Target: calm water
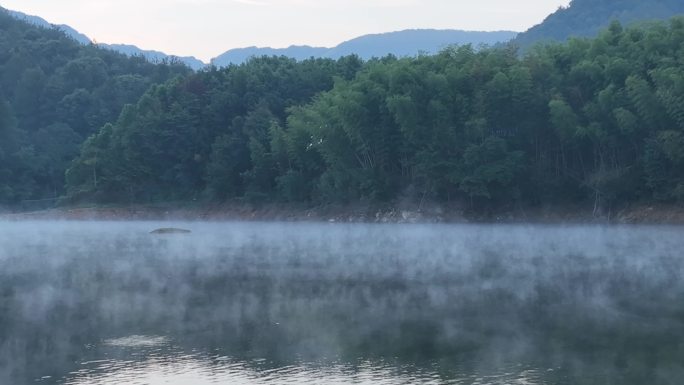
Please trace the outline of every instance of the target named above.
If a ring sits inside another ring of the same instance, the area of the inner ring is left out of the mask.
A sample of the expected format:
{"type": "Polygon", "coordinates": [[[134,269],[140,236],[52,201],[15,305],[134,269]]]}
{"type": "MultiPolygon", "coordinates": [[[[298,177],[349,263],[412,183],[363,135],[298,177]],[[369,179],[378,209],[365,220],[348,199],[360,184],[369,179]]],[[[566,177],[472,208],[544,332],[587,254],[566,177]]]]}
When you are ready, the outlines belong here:
{"type": "Polygon", "coordinates": [[[0,224],[0,385],[47,384],[196,384],[621,384],[682,384],[684,367],[684,229],[675,227],[601,227],[270,224],[24,222],[0,224]],[[193,234],[162,236],[148,234],[157,227],[189,227],[193,234]]]}

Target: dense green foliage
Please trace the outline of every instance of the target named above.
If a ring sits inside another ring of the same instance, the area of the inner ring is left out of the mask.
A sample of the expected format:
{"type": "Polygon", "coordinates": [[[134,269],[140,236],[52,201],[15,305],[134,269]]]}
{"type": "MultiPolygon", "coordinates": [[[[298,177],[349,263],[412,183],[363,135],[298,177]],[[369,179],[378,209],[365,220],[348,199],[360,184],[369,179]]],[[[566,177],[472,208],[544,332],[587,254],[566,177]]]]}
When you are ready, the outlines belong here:
{"type": "Polygon", "coordinates": [[[279,171],[276,158],[270,145],[284,134],[288,107],[305,103],[318,93],[332,88],[335,75],[350,80],[362,65],[360,59],[349,57],[335,61],[328,59],[314,59],[298,62],[293,59],[275,58],[254,59],[248,65],[232,66],[224,70],[214,69],[152,87],[135,106],[127,106],[115,124],[105,125],[101,131],[87,140],[80,156],[67,173],[70,195],[94,194],[104,200],[145,201],[197,198],[203,192],[220,199],[242,195],[266,196],[271,194],[279,171]]]}
{"type": "Polygon", "coordinates": [[[617,22],[595,39],[580,39],[536,49],[522,57],[511,47],[477,50],[467,46],[451,48],[435,56],[401,59],[390,57],[361,64],[358,59],[294,61],[282,58],[261,58],[243,65],[199,73],[152,88],[135,106],[126,107],[115,123],[105,125],[99,133],[89,138],[66,175],[70,196],[109,201],[142,202],[170,199],[223,199],[244,197],[255,200],[313,202],[386,201],[396,199],[464,201],[480,206],[513,202],[528,204],[587,201],[603,207],[612,203],[655,199],[684,200],[684,19],[676,18],[667,24],[625,29],[617,22]]]}
{"type": "Polygon", "coordinates": [[[125,104],[135,102],[153,84],[168,80],[175,76],[188,74],[191,70],[178,65],[153,65],[141,58],[131,58],[93,46],[84,46],[69,38],[61,30],[41,28],[15,19],[0,8],[0,204],[16,202],[20,200],[56,197],[63,193],[65,171],[71,160],[78,155],[79,147],[84,139],[96,132],[107,122],[114,121],[125,104]]]}
{"type": "Polygon", "coordinates": [[[522,55],[512,46],[476,50],[469,46],[453,47],[433,56],[399,59],[391,56],[365,62],[355,56],[298,61],[282,57],[261,57],[239,65],[193,73],[183,66],[151,64],[140,58],[129,58],[96,47],[79,45],[61,32],[29,25],[0,13],[0,204],[65,195],[73,201],[138,202],[245,199],[259,201],[324,203],[364,201],[383,202],[400,199],[412,201],[465,202],[480,207],[514,203],[528,205],[585,202],[594,204],[597,210],[618,203],[649,200],[683,201],[684,193],[684,17],[666,23],[626,28],[616,22],[594,39],[574,39],[565,44],[542,45],[522,55]]]}
{"type": "Polygon", "coordinates": [[[572,0],[568,7],[561,8],[549,16],[540,24],[517,36],[515,43],[524,48],[528,48],[537,43],[545,41],[564,41],[571,37],[593,37],[608,26],[611,21],[619,21],[624,24],[630,24],[650,20],[665,20],[680,14],[684,14],[684,2],[679,0],[572,0]]]}

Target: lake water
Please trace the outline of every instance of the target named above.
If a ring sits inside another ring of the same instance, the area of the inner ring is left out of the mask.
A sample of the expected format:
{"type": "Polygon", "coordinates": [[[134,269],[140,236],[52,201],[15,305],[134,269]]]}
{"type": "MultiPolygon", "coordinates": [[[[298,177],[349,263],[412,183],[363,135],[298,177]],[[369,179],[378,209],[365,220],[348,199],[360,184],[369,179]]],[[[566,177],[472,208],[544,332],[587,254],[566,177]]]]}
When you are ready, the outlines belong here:
{"type": "Polygon", "coordinates": [[[0,385],[49,384],[174,384],[570,384],[681,384],[684,374],[684,228],[677,227],[394,225],[286,224],[273,223],[19,222],[0,224],[0,385]],[[150,235],[152,229],[172,226],[192,229],[189,235],[150,235]]]}

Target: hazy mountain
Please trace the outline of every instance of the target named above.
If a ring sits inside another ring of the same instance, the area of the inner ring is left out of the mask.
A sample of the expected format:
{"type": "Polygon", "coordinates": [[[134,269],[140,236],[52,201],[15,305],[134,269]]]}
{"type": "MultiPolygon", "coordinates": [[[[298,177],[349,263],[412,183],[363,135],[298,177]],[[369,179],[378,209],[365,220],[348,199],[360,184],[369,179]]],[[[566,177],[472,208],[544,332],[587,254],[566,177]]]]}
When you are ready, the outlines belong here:
{"type": "Polygon", "coordinates": [[[562,7],[548,17],[540,24],[533,27],[527,31],[518,35],[515,41],[523,48],[528,47],[538,42],[549,41],[563,41],[570,37],[589,37],[594,36],[601,30],[605,28],[615,19],[627,24],[639,21],[658,19],[668,19],[673,16],[684,13],[684,0],[573,0],[568,7],[562,7]]]}
{"type": "Polygon", "coordinates": [[[159,51],[151,50],[145,50],[133,45],[97,43],[97,45],[102,48],[113,50],[124,54],[128,56],[142,56],[152,63],[157,63],[177,61],[182,63],[194,70],[198,70],[204,68],[207,64],[194,57],[181,57],[167,54],[159,51]]]}
{"type": "MultiPolygon", "coordinates": [[[[473,31],[421,29],[366,35],[344,42],[337,46],[332,48],[304,46],[291,46],[284,49],[251,47],[232,49],[213,59],[210,63],[218,67],[243,63],[253,56],[284,56],[302,60],[312,57],[335,58],[352,54],[356,54],[365,59],[384,56],[390,54],[398,56],[412,56],[422,53],[435,53],[446,46],[456,44],[490,45],[510,40],[516,36],[516,32],[508,31],[486,32],[473,31]]],[[[151,62],[156,63],[167,61],[180,61],[192,69],[197,70],[204,68],[206,64],[194,57],[180,57],[153,50],[145,50],[133,45],[97,43],[100,47],[112,50],[131,56],[142,56],[151,62]]],[[[39,17],[7,10],[14,17],[45,28],[58,28],[77,41],[82,44],[92,44],[91,39],[67,25],[54,25],[39,17]]]]}
{"type": "MultiPolygon", "coordinates": [[[[342,43],[335,47],[330,48],[293,45],[283,49],[252,47],[232,49],[211,60],[211,64],[221,67],[231,64],[240,64],[255,56],[285,56],[300,60],[312,57],[337,58],[355,53],[364,59],[392,54],[400,57],[416,55],[420,53],[432,54],[447,46],[456,44],[491,45],[508,41],[512,39],[524,49],[538,42],[547,41],[563,41],[572,36],[585,37],[594,36],[614,19],[626,23],[654,19],[666,19],[677,14],[684,14],[684,0],[573,0],[568,7],[562,7],[546,18],[543,22],[520,34],[510,31],[483,32],[474,31],[418,29],[378,34],[365,35],[342,43]]],[[[194,57],[179,57],[152,50],[144,50],[132,45],[98,43],[98,46],[116,51],[131,56],[142,56],[154,63],[178,61],[195,70],[203,69],[206,64],[194,57]]],[[[67,25],[54,25],[39,17],[7,10],[14,17],[45,28],[58,28],[81,44],[92,44],[91,39],[67,25]]]]}
{"type": "Polygon", "coordinates": [[[424,29],[420,30],[408,30],[379,34],[366,35],[344,42],[334,48],[327,48],[304,46],[292,46],[288,48],[281,49],[250,47],[230,50],[212,60],[212,64],[219,67],[231,64],[239,64],[254,56],[274,55],[291,57],[297,59],[304,59],[312,57],[337,58],[347,55],[356,54],[365,59],[384,56],[390,54],[398,56],[412,56],[422,53],[435,53],[446,46],[457,44],[490,45],[510,40],[516,36],[516,32],[508,31],[487,32],[452,30],[437,30],[424,29]]]}
{"type": "MultiPolygon", "coordinates": [[[[156,63],[176,61],[180,62],[195,70],[203,68],[206,64],[199,60],[193,57],[180,57],[153,50],[144,50],[132,45],[96,43],[99,47],[112,50],[130,56],[142,56],[152,63],[156,63]]],[[[29,15],[17,11],[5,10],[14,18],[25,21],[31,24],[45,28],[56,28],[62,31],[81,44],[86,45],[94,43],[90,38],[67,25],[55,25],[50,23],[41,17],[29,15]]]]}
{"type": "Polygon", "coordinates": [[[61,30],[69,36],[78,42],[84,45],[91,44],[92,40],[85,35],[80,33],[71,27],[67,25],[58,25],[52,24],[45,20],[37,16],[28,15],[18,11],[6,10],[8,14],[17,19],[25,21],[31,24],[45,28],[56,28],[61,30]]]}
{"type": "MultiPolygon", "coordinates": [[[[510,31],[484,32],[474,31],[417,29],[379,34],[366,35],[344,42],[333,48],[302,46],[291,46],[284,49],[251,47],[232,49],[213,59],[210,63],[218,67],[243,63],[253,56],[284,56],[302,60],[312,57],[337,58],[355,53],[364,59],[384,56],[390,54],[401,57],[406,56],[412,56],[422,53],[432,54],[447,46],[457,44],[490,45],[511,40],[518,33],[510,31]]],[[[207,65],[195,57],[180,57],[153,50],[145,50],[133,45],[97,43],[98,46],[131,56],[141,56],[154,63],[178,61],[195,70],[203,69],[207,65]]],[[[14,17],[45,28],[58,28],[80,43],[85,45],[93,43],[90,38],[67,25],[54,25],[39,17],[8,10],[8,13],[14,17]]]]}
{"type": "Polygon", "coordinates": [[[507,31],[486,32],[478,31],[446,30],[420,29],[415,29],[388,33],[365,35],[342,43],[328,52],[327,57],[336,58],[352,54],[356,54],[365,59],[392,54],[399,57],[416,55],[420,53],[433,54],[450,45],[456,45],[472,44],[476,46],[483,45],[492,45],[510,40],[516,36],[517,32],[507,31]]]}
{"type": "Polygon", "coordinates": [[[267,47],[263,48],[253,46],[244,48],[232,49],[211,60],[211,63],[218,67],[226,66],[230,64],[238,64],[246,62],[250,57],[269,56],[285,56],[299,60],[303,60],[312,57],[325,57],[327,53],[330,49],[328,48],[305,46],[292,46],[280,49],[267,47]]]}

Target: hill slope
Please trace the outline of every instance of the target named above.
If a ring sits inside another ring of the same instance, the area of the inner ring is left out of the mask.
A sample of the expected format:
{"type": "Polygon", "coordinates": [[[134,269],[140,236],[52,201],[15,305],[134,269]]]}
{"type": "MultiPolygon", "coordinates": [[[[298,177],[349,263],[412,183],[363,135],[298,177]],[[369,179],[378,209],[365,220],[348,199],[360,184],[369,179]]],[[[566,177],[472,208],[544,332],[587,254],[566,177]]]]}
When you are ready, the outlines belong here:
{"type": "Polygon", "coordinates": [[[550,41],[564,41],[570,37],[593,37],[601,30],[605,28],[614,20],[618,20],[624,24],[628,24],[639,21],[668,19],[673,16],[684,13],[684,0],[573,0],[568,7],[559,9],[548,17],[540,24],[533,27],[527,31],[518,35],[515,42],[523,48],[529,47],[537,42],[550,41]]]}
{"type": "Polygon", "coordinates": [[[137,56],[142,56],[152,63],[179,62],[194,70],[199,70],[205,67],[207,65],[200,60],[192,56],[185,57],[170,55],[160,51],[152,50],[144,50],[134,45],[120,44],[114,44],[98,43],[97,45],[102,48],[109,49],[124,54],[130,57],[137,56]]]}
{"type": "MultiPolygon", "coordinates": [[[[205,63],[194,57],[181,57],[164,53],[159,51],[149,50],[145,50],[133,45],[96,43],[99,47],[111,50],[131,57],[135,56],[139,56],[143,57],[152,63],[173,62],[180,62],[194,70],[198,70],[205,67],[205,63]]],[[[63,24],[55,25],[38,16],[28,15],[18,11],[6,10],[9,15],[17,19],[33,25],[48,29],[56,28],[82,45],[94,44],[90,38],[71,27],[63,24]]]]}
{"type": "Polygon", "coordinates": [[[64,171],[84,140],[106,123],[116,119],[124,105],[136,102],[151,85],[191,72],[187,67],[179,65],[154,65],[139,57],[130,58],[118,53],[89,44],[81,44],[70,37],[64,28],[50,25],[39,26],[40,20],[27,21],[0,9],[0,204],[34,199],[51,198],[61,194],[64,182],[64,171]]]}
{"type": "Polygon", "coordinates": [[[37,16],[29,15],[17,11],[7,10],[6,11],[9,15],[15,18],[40,27],[48,29],[52,28],[56,28],[62,31],[67,35],[75,40],[80,44],[87,45],[92,43],[91,39],[67,25],[62,24],[60,25],[54,25],[50,23],[44,19],[37,16]]]}
{"type": "Polygon", "coordinates": [[[255,56],[284,56],[300,60],[315,57],[337,59],[343,56],[355,54],[364,59],[369,59],[373,57],[380,57],[392,54],[399,57],[414,56],[420,53],[434,54],[446,46],[472,44],[476,46],[484,44],[491,45],[510,40],[516,36],[516,32],[506,31],[486,32],[472,31],[419,29],[377,34],[366,35],[344,42],[333,48],[327,48],[304,46],[292,46],[288,48],[281,49],[250,47],[230,50],[212,60],[212,64],[218,67],[222,67],[231,64],[240,64],[255,56]]]}

